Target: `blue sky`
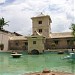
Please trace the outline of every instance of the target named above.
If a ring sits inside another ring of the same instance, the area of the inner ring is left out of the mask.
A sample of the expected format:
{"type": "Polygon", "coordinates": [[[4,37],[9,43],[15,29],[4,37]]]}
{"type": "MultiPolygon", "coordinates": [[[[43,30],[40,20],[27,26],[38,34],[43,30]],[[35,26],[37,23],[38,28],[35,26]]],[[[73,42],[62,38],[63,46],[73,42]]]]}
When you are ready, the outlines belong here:
{"type": "Polygon", "coordinates": [[[7,30],[12,31],[10,32],[15,32],[25,35],[30,35],[32,31],[32,24],[31,17],[39,15],[42,11],[43,13],[43,14],[47,15],[51,15],[50,16],[52,20],[51,27],[51,32],[68,32],[72,31],[68,28],[70,28],[72,23],[75,23],[75,10],[74,6],[75,8],[74,0],[0,0],[0,18],[3,17],[4,17],[6,21],[10,21],[9,24],[9,26],[5,26],[4,29],[7,30]]]}

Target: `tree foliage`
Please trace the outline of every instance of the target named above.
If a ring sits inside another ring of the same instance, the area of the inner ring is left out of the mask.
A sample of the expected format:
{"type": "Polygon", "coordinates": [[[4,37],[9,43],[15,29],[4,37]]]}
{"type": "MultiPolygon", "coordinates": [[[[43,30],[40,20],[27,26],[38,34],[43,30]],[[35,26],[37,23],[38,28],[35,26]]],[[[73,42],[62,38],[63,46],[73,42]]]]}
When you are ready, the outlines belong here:
{"type": "Polygon", "coordinates": [[[71,27],[72,33],[75,38],[75,24],[72,24],[71,27]]]}
{"type": "Polygon", "coordinates": [[[0,20],[0,30],[3,29],[3,26],[8,25],[8,22],[5,22],[4,18],[2,17],[0,20]]]}

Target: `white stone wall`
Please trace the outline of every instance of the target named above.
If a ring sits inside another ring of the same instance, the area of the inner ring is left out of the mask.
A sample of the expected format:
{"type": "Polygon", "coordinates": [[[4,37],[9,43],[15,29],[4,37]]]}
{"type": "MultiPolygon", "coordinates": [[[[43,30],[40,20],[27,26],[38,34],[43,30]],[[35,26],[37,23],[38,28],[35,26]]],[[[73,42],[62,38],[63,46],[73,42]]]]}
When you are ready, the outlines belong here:
{"type": "Polygon", "coordinates": [[[3,43],[4,44],[4,48],[3,51],[7,51],[8,49],[8,45],[9,37],[12,36],[10,33],[8,33],[0,31],[0,44],[3,43]]]}

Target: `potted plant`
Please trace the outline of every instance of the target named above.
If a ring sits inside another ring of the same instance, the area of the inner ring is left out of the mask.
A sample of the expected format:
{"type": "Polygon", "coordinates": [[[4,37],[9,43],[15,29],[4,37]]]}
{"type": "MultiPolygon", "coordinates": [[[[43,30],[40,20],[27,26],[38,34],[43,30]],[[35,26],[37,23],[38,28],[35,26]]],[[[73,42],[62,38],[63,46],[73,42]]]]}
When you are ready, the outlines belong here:
{"type": "Polygon", "coordinates": [[[1,43],[0,45],[0,49],[3,50],[4,48],[4,44],[1,43]]]}

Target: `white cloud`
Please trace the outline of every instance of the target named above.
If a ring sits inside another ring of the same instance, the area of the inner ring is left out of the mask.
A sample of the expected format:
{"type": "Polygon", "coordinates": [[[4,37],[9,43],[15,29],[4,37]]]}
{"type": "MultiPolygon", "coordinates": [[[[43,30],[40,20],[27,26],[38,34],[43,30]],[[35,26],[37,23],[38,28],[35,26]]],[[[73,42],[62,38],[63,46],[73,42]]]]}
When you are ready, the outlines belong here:
{"type": "Polygon", "coordinates": [[[15,2],[13,4],[4,6],[1,6],[0,13],[0,17],[5,17],[6,20],[10,21],[9,23],[9,27],[7,26],[5,26],[5,29],[12,31],[15,31],[23,34],[26,35],[32,33],[29,31],[33,31],[31,30],[32,26],[31,20],[30,18],[36,15],[38,15],[39,12],[44,12],[46,14],[50,15],[52,20],[52,27],[51,27],[53,32],[58,32],[69,31],[70,24],[74,21],[72,21],[74,17],[75,19],[75,15],[74,12],[75,8],[72,6],[74,5],[73,0],[15,0],[15,2]],[[61,26],[61,30],[60,28],[61,26]]]}
{"type": "Polygon", "coordinates": [[[53,29],[50,31],[55,32],[60,32],[71,31],[69,29],[71,24],[71,20],[69,19],[67,19],[66,15],[63,13],[62,13],[55,15],[54,13],[52,16],[52,20],[53,20],[51,28],[53,29]]]}
{"type": "Polygon", "coordinates": [[[0,0],[0,3],[5,3],[5,0],[0,0]]]}

